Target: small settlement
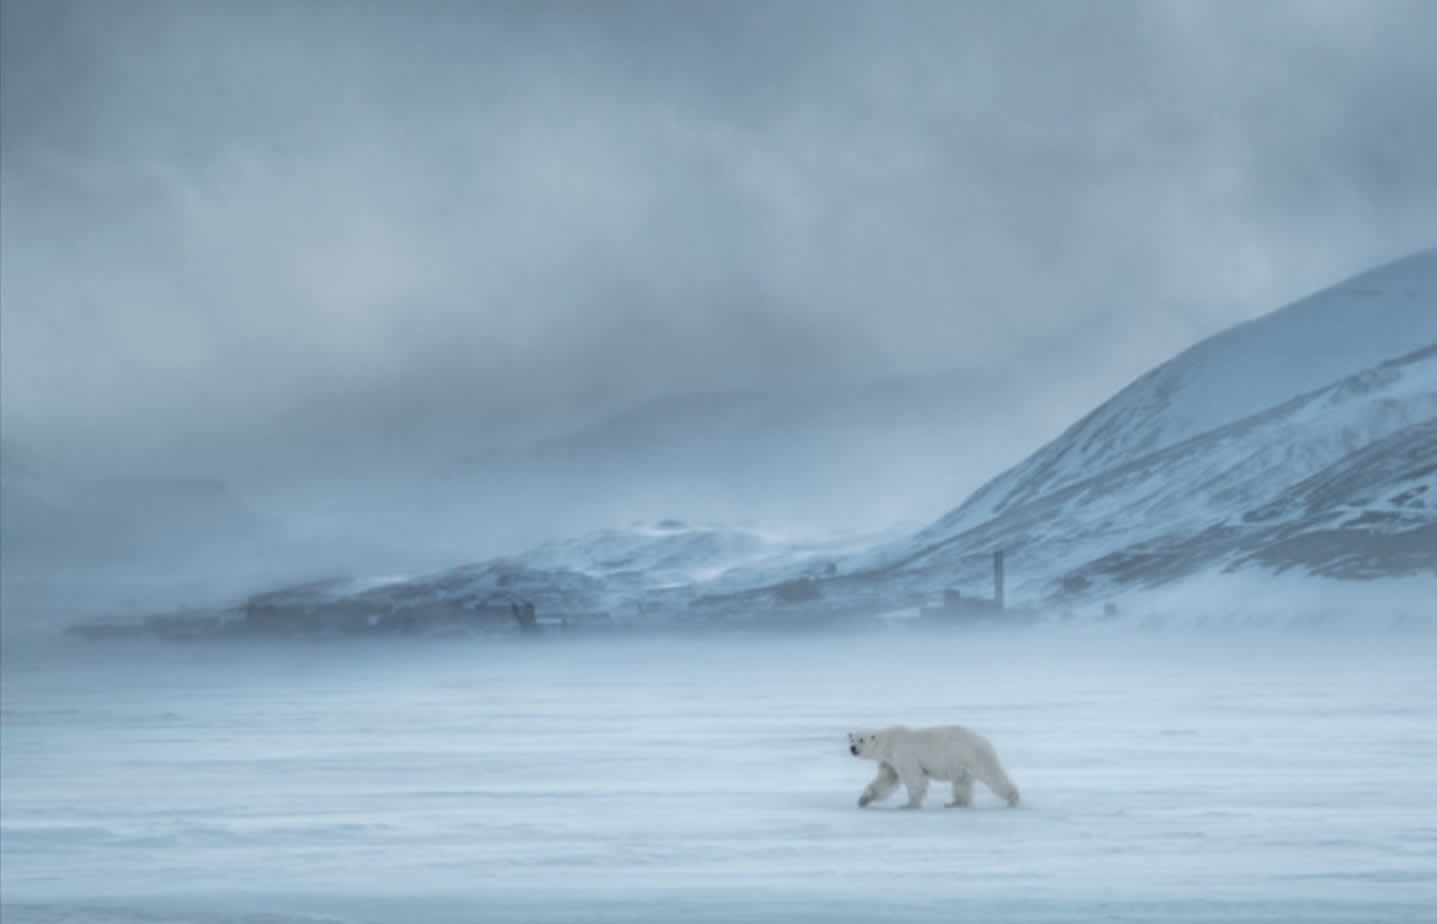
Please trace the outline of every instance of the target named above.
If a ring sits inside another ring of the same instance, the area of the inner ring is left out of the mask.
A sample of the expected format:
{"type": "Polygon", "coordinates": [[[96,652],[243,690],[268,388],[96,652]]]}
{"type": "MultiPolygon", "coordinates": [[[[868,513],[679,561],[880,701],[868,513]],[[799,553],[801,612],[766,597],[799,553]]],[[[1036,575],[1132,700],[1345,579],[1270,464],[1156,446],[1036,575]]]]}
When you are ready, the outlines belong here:
{"type": "Polygon", "coordinates": [[[956,588],[946,589],[937,605],[929,605],[921,593],[897,598],[891,584],[868,575],[840,575],[828,562],[816,567],[814,573],[767,586],[693,597],[662,593],[630,606],[619,620],[605,604],[614,594],[600,579],[574,571],[538,570],[503,561],[468,566],[418,580],[371,581],[366,585],[343,579],[317,580],[251,596],[242,603],[220,611],[186,611],[152,616],[139,625],[100,624],[71,627],[68,633],[90,639],[142,634],[177,640],[221,637],[276,638],[314,638],[375,635],[496,635],[562,633],[597,634],[624,630],[689,628],[795,630],[873,623],[883,613],[908,605],[920,625],[1022,624],[1032,615],[1004,607],[1004,553],[993,553],[993,597],[963,594],[956,588]]]}

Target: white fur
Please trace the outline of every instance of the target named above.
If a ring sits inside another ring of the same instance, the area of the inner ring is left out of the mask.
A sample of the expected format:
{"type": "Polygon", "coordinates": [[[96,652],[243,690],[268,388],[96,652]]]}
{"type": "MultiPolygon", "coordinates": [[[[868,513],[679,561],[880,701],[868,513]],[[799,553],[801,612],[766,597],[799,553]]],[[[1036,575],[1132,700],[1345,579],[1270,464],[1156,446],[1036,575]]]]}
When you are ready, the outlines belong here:
{"type": "Polygon", "coordinates": [[[860,808],[888,796],[901,784],[907,789],[909,798],[904,808],[921,807],[930,780],[951,781],[953,797],[950,807],[965,807],[972,804],[972,779],[977,778],[1012,807],[1019,803],[1019,791],[1007,775],[988,740],[978,733],[957,725],[914,728],[899,725],[881,729],[849,733],[849,749],[854,756],[879,762],[879,773],[864,790],[858,801],[860,808]]]}

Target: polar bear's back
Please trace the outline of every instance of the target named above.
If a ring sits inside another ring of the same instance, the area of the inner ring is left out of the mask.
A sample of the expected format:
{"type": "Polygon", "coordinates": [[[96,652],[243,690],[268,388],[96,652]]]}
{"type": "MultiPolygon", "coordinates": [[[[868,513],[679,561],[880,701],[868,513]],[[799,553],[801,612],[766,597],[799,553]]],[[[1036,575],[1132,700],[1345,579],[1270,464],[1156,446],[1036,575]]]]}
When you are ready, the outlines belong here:
{"type": "Polygon", "coordinates": [[[993,755],[993,748],[985,737],[969,728],[956,724],[948,724],[916,728],[896,726],[888,731],[889,743],[898,753],[907,752],[933,756],[944,755],[970,760],[975,757],[993,755]]]}
{"type": "Polygon", "coordinates": [[[992,776],[997,765],[994,749],[984,736],[962,725],[950,724],[917,728],[896,725],[885,732],[887,756],[895,763],[917,763],[927,775],[937,779],[953,779],[965,772],[976,774],[981,778],[992,776]]]}

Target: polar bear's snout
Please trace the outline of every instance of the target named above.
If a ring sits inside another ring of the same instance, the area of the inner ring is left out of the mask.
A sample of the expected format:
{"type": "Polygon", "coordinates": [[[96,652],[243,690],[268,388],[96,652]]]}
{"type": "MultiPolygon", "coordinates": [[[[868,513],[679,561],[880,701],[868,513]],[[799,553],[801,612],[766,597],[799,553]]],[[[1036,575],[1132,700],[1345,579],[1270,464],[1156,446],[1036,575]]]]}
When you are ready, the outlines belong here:
{"type": "Polygon", "coordinates": [[[856,744],[851,743],[849,748],[850,752],[853,756],[859,756],[859,750],[856,744]]]}

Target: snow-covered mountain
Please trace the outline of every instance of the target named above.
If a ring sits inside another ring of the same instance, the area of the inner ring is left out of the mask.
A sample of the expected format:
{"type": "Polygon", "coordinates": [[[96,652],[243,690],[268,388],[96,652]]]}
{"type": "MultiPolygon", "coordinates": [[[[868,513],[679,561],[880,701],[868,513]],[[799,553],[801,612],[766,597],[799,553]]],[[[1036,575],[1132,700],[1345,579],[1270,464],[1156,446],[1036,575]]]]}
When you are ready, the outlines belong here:
{"type": "Polygon", "coordinates": [[[1148,372],[1026,460],[979,489],[968,501],[917,534],[838,562],[838,573],[822,583],[831,598],[860,592],[896,602],[951,587],[988,588],[992,550],[1005,549],[1011,590],[1028,599],[1089,598],[1178,579],[1203,570],[1254,567],[1350,578],[1437,572],[1437,283],[1437,249],[1373,270],[1251,322],[1226,330],[1148,372]]]}
{"type": "Polygon", "coordinates": [[[709,525],[694,525],[672,520],[651,524],[634,524],[626,528],[601,530],[573,539],[547,542],[517,557],[527,567],[540,570],[573,570],[611,582],[626,582],[648,588],[690,587],[720,580],[728,573],[752,574],[761,569],[781,569],[799,566],[820,556],[831,557],[855,551],[864,541],[860,538],[837,539],[818,534],[804,536],[709,525]]]}
{"type": "Polygon", "coordinates": [[[1375,269],[1293,304],[1210,337],[1146,373],[1021,464],[997,478],[935,526],[939,530],[993,516],[1074,483],[1247,418],[1437,341],[1437,251],[1432,249],[1375,269]]]}
{"type": "MultiPolygon", "coordinates": [[[[691,599],[698,587],[721,587],[730,575],[740,574],[750,581],[759,575],[774,575],[853,553],[864,540],[775,535],[746,530],[665,521],[597,531],[575,538],[548,542],[516,555],[414,576],[390,576],[364,579],[331,578],[309,581],[255,594],[228,611],[266,631],[387,631],[406,628],[437,629],[457,626],[514,628],[510,607],[517,603],[533,604],[538,616],[549,619],[663,619],[671,615],[674,602],[691,599]]],[[[162,619],[161,627],[175,628],[162,619]]]]}
{"type": "Polygon", "coordinates": [[[1007,505],[1001,514],[984,516],[984,495],[913,539],[871,552],[856,571],[915,586],[982,580],[992,548],[1005,548],[1015,587],[1034,597],[1118,592],[1125,586],[1161,584],[1209,568],[1259,564],[1278,571],[1293,568],[1336,577],[1368,577],[1437,569],[1437,349],[1427,348],[1166,448],[1100,470],[1007,505]]]}

